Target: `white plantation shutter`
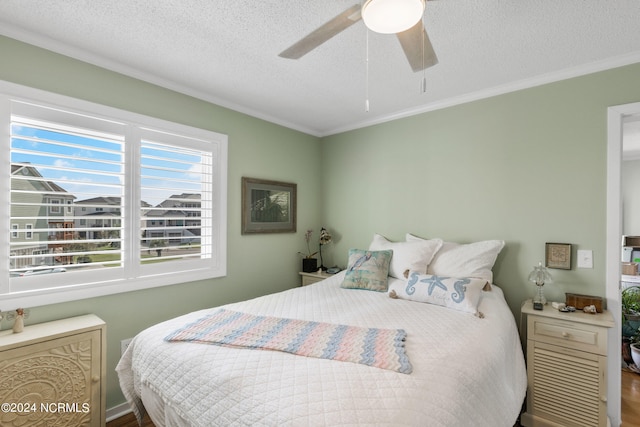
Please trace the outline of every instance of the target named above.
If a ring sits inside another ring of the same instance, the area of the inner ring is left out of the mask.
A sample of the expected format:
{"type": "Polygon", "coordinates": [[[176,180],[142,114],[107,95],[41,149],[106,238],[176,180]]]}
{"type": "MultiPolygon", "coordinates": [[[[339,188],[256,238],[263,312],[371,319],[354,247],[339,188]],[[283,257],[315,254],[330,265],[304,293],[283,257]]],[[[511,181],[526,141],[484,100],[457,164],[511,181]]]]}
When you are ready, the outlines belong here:
{"type": "Polygon", "coordinates": [[[92,129],[67,125],[75,120],[73,114],[19,104],[11,118],[11,223],[17,225],[17,236],[10,239],[10,272],[15,277],[44,273],[54,267],[67,269],[106,268],[122,266],[122,207],[124,183],[123,126],[109,123],[104,127],[101,120],[83,117],[83,123],[92,129]],[[96,130],[105,127],[121,133],[117,134],[96,130]],[[44,117],[49,120],[36,119],[28,116],[44,117]]]}
{"type": "MultiPolygon", "coordinates": [[[[213,203],[212,199],[213,165],[213,153],[201,149],[203,142],[195,139],[144,129],[140,149],[141,225],[140,260],[141,265],[154,264],[153,268],[158,269],[157,262],[182,262],[193,260],[210,259],[212,255],[212,227],[213,203]]],[[[176,268],[172,264],[169,269],[176,268]]]]}
{"type": "Polygon", "coordinates": [[[0,123],[6,123],[10,131],[8,138],[1,137],[2,148],[9,153],[10,172],[6,176],[10,186],[0,198],[10,208],[4,212],[8,245],[0,250],[9,261],[0,270],[8,280],[0,280],[0,297],[30,306],[220,276],[226,274],[226,136],[80,101],[37,92],[46,99],[62,100],[65,107],[32,100],[26,101],[0,95],[0,123]]]}

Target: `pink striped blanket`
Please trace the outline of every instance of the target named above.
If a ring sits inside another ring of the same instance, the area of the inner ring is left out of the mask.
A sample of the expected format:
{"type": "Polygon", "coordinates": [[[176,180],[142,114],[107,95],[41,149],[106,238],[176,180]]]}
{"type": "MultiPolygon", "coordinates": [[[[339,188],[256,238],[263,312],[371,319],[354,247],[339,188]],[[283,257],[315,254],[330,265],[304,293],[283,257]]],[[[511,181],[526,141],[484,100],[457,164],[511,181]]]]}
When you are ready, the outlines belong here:
{"type": "Polygon", "coordinates": [[[213,344],[223,346],[281,351],[304,356],[358,363],[408,374],[413,370],[405,351],[406,332],[401,329],[387,329],[369,328],[266,316],[261,316],[221,309],[177,330],[165,337],[165,341],[184,341],[213,344]]]}

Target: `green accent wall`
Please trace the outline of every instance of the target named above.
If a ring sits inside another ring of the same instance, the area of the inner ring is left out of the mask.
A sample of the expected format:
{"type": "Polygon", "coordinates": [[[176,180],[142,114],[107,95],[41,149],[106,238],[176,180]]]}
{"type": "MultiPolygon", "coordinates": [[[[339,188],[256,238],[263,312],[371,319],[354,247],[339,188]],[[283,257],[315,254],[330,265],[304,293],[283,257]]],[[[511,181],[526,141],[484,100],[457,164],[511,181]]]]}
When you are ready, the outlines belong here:
{"type": "MultiPolygon", "coordinates": [[[[502,287],[518,321],[520,302],[532,295],[535,287],[526,280],[531,268],[544,258],[544,242],[573,243],[574,266],[570,271],[552,270],[555,282],[544,287],[549,300],[563,300],[565,291],[605,296],[606,182],[607,106],[640,101],[640,63],[476,101],[323,138],[311,136],[1,36],[0,51],[6,60],[0,63],[0,79],[229,135],[228,212],[228,275],[222,278],[34,308],[27,324],[94,312],[108,323],[107,408],[124,402],[114,370],[119,358],[120,341],[155,323],[191,311],[284,290],[299,284],[300,259],[296,252],[305,250],[303,235],[309,227],[317,232],[323,225],[331,230],[335,241],[322,249],[326,265],[345,265],[349,248],[366,248],[375,232],[402,241],[406,232],[460,242],[502,238],[507,243],[494,268],[495,282],[502,287]],[[240,235],[241,176],[295,182],[298,186],[298,233],[291,234],[244,236],[240,235]],[[594,269],[575,269],[576,249],[593,249],[594,269]]],[[[0,306],[4,311],[16,308],[0,306]]]]}
{"type": "MultiPolygon", "coordinates": [[[[0,37],[0,54],[6,60],[0,61],[0,79],[11,82],[217,132],[228,135],[228,254],[227,277],[33,308],[25,325],[94,312],[107,323],[107,409],[125,402],[114,370],[120,356],[120,340],[133,336],[150,325],[191,311],[246,299],[291,288],[299,284],[300,258],[296,251],[305,250],[304,233],[308,228],[320,230],[320,145],[317,138],[150,84],[4,37],[0,37]],[[298,227],[296,233],[241,236],[241,180],[243,176],[297,183],[298,227]]],[[[18,308],[4,306],[0,300],[0,309],[6,311],[18,308]]],[[[4,321],[0,324],[4,330],[11,327],[10,322],[4,321]]]]}
{"type": "Polygon", "coordinates": [[[640,63],[619,68],[518,91],[328,137],[322,140],[323,175],[322,219],[327,226],[339,231],[341,238],[332,248],[337,260],[343,261],[350,247],[366,247],[376,232],[394,240],[403,240],[406,232],[425,237],[437,237],[462,243],[490,239],[501,239],[507,242],[494,267],[494,282],[504,289],[508,302],[518,321],[521,302],[533,295],[535,286],[526,280],[537,261],[544,261],[546,242],[572,243],[572,270],[550,270],[555,282],[545,286],[545,295],[552,301],[564,301],[565,291],[605,297],[607,107],[640,100],[640,63]],[[575,266],[577,249],[593,249],[594,269],[579,269],[575,266]]]}

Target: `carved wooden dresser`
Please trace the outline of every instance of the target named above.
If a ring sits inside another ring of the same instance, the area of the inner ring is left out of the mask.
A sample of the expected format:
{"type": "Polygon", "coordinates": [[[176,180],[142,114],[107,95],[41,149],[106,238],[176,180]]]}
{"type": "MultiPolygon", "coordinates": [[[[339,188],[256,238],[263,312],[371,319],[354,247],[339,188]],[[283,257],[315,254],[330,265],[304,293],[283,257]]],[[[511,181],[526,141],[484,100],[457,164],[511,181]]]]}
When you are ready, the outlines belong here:
{"type": "Polygon", "coordinates": [[[94,314],[71,318],[27,326],[22,333],[15,334],[10,330],[0,332],[0,425],[4,427],[21,426],[105,426],[106,324],[94,314]]]}

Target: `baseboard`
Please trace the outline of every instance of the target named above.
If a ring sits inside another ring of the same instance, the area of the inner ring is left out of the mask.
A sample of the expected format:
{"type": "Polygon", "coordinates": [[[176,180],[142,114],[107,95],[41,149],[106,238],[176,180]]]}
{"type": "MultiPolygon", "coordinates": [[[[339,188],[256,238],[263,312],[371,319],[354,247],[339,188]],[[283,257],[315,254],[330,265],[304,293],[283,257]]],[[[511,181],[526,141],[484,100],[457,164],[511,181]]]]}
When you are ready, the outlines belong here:
{"type": "Polygon", "coordinates": [[[121,417],[127,414],[132,412],[132,411],[128,403],[125,402],[114,407],[110,408],[106,410],[106,421],[109,422],[113,420],[121,417]]]}

